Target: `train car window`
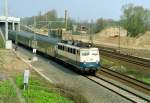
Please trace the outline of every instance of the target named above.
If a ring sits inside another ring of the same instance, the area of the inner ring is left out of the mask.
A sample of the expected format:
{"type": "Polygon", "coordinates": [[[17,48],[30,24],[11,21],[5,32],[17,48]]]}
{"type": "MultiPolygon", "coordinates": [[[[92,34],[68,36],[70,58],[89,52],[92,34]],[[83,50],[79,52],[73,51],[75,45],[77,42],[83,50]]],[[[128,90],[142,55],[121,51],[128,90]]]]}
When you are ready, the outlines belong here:
{"type": "Polygon", "coordinates": [[[76,54],[76,50],[74,48],[73,50],[73,54],[76,54]]]}
{"type": "Polygon", "coordinates": [[[72,55],[73,53],[73,48],[71,51],[72,55]]]}
{"type": "Polygon", "coordinates": [[[59,47],[60,50],[63,50],[63,46],[61,44],[59,47]]]}
{"type": "Polygon", "coordinates": [[[67,47],[65,45],[64,47],[64,51],[67,51],[67,47]]]}
{"type": "Polygon", "coordinates": [[[69,53],[69,49],[68,47],[68,51],[69,53]]]}
{"type": "Polygon", "coordinates": [[[58,45],[58,49],[60,49],[60,45],[58,45]]]}
{"type": "Polygon", "coordinates": [[[64,50],[64,46],[62,46],[62,50],[64,50]]]}
{"type": "Polygon", "coordinates": [[[61,46],[59,44],[59,49],[61,49],[61,46]]]}
{"type": "Polygon", "coordinates": [[[61,51],[63,48],[63,46],[61,46],[61,51]]]}
{"type": "Polygon", "coordinates": [[[71,53],[71,48],[69,48],[69,52],[71,53]]]}
{"type": "Polygon", "coordinates": [[[77,50],[77,54],[80,54],[79,50],[77,50]]]}
{"type": "Polygon", "coordinates": [[[70,53],[72,53],[72,48],[70,48],[70,53]]]}
{"type": "Polygon", "coordinates": [[[60,49],[61,51],[61,47],[62,47],[60,44],[60,49]]]}
{"type": "Polygon", "coordinates": [[[63,46],[61,46],[61,50],[63,50],[63,46]]]}

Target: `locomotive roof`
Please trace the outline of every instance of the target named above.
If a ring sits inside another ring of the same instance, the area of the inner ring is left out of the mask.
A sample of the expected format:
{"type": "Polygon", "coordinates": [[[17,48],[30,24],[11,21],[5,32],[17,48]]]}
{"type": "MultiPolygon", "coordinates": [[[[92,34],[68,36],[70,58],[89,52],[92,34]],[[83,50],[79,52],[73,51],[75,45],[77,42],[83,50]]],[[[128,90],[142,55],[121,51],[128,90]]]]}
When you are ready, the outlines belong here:
{"type": "Polygon", "coordinates": [[[94,47],[93,46],[91,43],[85,43],[77,41],[71,41],[63,40],[59,43],[57,44],[63,45],[67,45],[65,46],[70,47],[78,49],[82,48],[85,49],[92,48],[96,48],[94,47]]]}
{"type": "Polygon", "coordinates": [[[61,42],[57,44],[62,45],[63,45],[68,47],[76,49],[80,49],[81,48],[76,46],[63,43],[62,44],[61,42]]]}

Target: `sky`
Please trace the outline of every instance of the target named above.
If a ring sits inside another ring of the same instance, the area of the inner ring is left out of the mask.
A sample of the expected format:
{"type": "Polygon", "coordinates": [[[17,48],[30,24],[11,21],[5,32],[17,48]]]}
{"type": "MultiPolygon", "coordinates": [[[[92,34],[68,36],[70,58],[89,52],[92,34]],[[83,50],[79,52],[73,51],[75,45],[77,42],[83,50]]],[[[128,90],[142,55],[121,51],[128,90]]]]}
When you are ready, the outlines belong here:
{"type": "MultiPolygon", "coordinates": [[[[139,5],[144,7],[150,9],[150,0],[8,0],[9,6],[9,16],[24,17],[29,17],[34,15],[38,15],[39,12],[45,13],[46,11],[54,9],[56,10],[59,17],[63,17],[65,9],[68,10],[69,17],[74,18],[74,19],[79,21],[82,20],[91,20],[91,19],[95,20],[102,17],[103,18],[110,19],[119,20],[122,13],[121,9],[123,5],[130,3],[132,3],[135,5],[139,5]]],[[[3,15],[4,13],[4,0],[0,0],[0,15],[3,15]]]]}

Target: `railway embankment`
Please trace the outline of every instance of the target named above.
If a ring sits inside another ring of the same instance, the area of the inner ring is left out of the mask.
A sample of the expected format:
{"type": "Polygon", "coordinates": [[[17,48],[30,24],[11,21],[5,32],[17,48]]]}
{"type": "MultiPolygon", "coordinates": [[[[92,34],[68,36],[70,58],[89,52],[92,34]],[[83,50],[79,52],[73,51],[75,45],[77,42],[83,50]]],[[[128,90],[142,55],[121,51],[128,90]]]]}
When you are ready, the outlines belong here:
{"type": "Polygon", "coordinates": [[[25,63],[19,58],[14,54],[14,52],[6,50],[0,50],[0,91],[0,103],[38,103],[38,102],[42,103],[46,103],[50,102],[54,103],[75,103],[73,96],[71,94],[72,92],[63,88],[61,88],[51,83],[44,78],[32,69],[29,65],[25,63]],[[29,69],[30,71],[29,84],[27,89],[25,91],[23,88],[23,74],[25,69],[29,69]]]}

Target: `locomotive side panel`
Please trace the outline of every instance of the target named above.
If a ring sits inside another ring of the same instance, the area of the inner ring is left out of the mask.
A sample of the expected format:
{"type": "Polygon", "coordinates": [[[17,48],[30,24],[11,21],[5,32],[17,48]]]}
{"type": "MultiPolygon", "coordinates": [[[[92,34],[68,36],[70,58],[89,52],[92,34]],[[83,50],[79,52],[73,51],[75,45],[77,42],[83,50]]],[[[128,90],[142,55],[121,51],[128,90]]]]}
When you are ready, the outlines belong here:
{"type": "Polygon", "coordinates": [[[58,45],[57,48],[57,58],[58,58],[68,63],[73,65],[79,69],[80,69],[79,66],[80,57],[79,56],[76,51],[78,50],[72,48],[71,52],[70,50],[69,52],[69,48],[65,46],[59,47],[62,45],[58,45]]]}

